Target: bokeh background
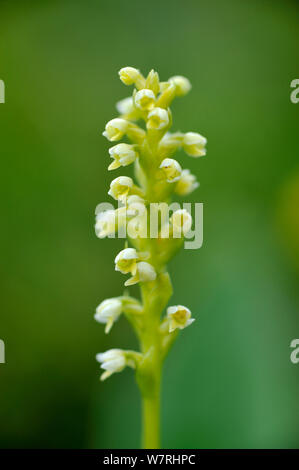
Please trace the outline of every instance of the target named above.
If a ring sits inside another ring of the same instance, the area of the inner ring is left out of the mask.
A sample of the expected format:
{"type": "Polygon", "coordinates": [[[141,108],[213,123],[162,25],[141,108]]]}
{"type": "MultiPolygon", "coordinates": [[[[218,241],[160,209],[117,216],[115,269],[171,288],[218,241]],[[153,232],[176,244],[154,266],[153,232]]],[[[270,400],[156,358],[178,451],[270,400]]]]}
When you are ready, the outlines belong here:
{"type": "Polygon", "coordinates": [[[174,129],[198,131],[208,137],[208,157],[197,160],[179,154],[182,165],[198,175],[201,185],[192,200],[204,203],[204,245],[199,251],[183,250],[169,267],[175,288],[171,303],[188,304],[198,321],[182,334],[166,362],[163,383],[163,446],[170,448],[220,448],[299,447],[299,366],[290,363],[290,341],[299,337],[299,204],[298,121],[299,105],[290,103],[290,81],[299,76],[298,51],[298,3],[294,1],[226,0],[127,2],[45,0],[41,1],[0,1],[0,77],[6,83],[6,103],[0,106],[1,155],[1,298],[0,337],[5,341],[7,363],[0,366],[0,447],[122,448],[139,446],[140,422],[140,400],[131,371],[125,371],[101,385],[95,354],[110,347],[135,348],[136,339],[123,318],[119,321],[107,338],[92,316],[98,302],[122,292],[123,277],[114,271],[113,258],[123,245],[119,240],[98,240],[94,233],[94,209],[98,202],[108,201],[107,187],[112,176],[107,172],[109,143],[100,135],[106,122],[117,115],[113,104],[131,92],[118,79],[117,70],[126,65],[136,66],[146,73],[154,67],[163,79],[179,73],[190,78],[193,92],[173,105],[174,129]]]}

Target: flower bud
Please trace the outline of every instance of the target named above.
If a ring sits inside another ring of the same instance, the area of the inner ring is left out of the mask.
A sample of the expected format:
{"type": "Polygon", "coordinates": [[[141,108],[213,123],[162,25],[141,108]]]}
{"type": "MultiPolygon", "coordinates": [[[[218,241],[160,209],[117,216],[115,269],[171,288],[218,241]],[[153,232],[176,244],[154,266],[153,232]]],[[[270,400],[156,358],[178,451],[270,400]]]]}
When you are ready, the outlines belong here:
{"type": "Polygon", "coordinates": [[[129,177],[123,176],[119,176],[121,177],[116,178],[112,181],[110,185],[110,189],[107,193],[112,196],[115,200],[118,200],[124,203],[130,191],[130,190],[133,186],[133,180],[129,177]]]}
{"type": "Polygon", "coordinates": [[[143,111],[147,111],[153,109],[155,105],[155,95],[153,91],[149,89],[142,89],[135,94],[135,103],[136,107],[143,111]]]}
{"type": "Polygon", "coordinates": [[[125,283],[125,286],[129,286],[135,284],[139,282],[148,282],[152,281],[156,279],[156,274],[155,270],[151,264],[142,261],[142,262],[137,263],[137,269],[135,274],[132,278],[128,279],[125,283]]]}
{"type": "Polygon", "coordinates": [[[196,180],[196,177],[192,174],[191,174],[189,169],[184,169],[181,174],[181,176],[177,183],[175,187],[175,193],[181,196],[184,196],[189,194],[199,186],[199,184],[196,180]]]}
{"type": "Polygon", "coordinates": [[[191,85],[190,81],[186,78],[182,76],[174,76],[169,79],[169,82],[175,86],[177,96],[183,96],[187,94],[190,90],[191,89],[191,85]]]}
{"type": "Polygon", "coordinates": [[[202,156],[206,155],[206,151],[205,146],[207,142],[206,138],[197,133],[191,132],[189,132],[184,135],[183,140],[183,147],[185,151],[189,156],[196,157],[202,156]]]}
{"type": "Polygon", "coordinates": [[[111,120],[106,124],[104,133],[102,134],[110,141],[116,141],[121,139],[127,131],[129,126],[129,122],[124,119],[120,118],[116,118],[111,120]]]}
{"type": "Polygon", "coordinates": [[[121,166],[126,166],[134,162],[137,157],[137,154],[134,149],[134,146],[129,144],[121,143],[122,144],[118,144],[108,150],[111,157],[115,160],[109,165],[108,170],[112,170],[120,167],[121,166]]]}
{"type": "Polygon", "coordinates": [[[122,313],[122,303],[118,298],[113,298],[104,300],[97,308],[94,316],[95,320],[100,323],[106,324],[105,333],[109,333],[114,323],[122,313]]]}
{"type": "Polygon", "coordinates": [[[168,307],[167,312],[167,317],[169,321],[169,332],[173,332],[176,328],[183,329],[185,328],[195,321],[195,319],[191,318],[191,313],[189,309],[188,308],[181,305],[176,305],[178,306],[174,306],[168,307]]]}
{"type": "Polygon", "coordinates": [[[181,209],[176,211],[175,211],[171,217],[170,220],[172,224],[173,232],[174,236],[177,237],[184,235],[190,231],[192,224],[192,218],[188,211],[185,209],[181,209]]]}
{"type": "Polygon", "coordinates": [[[146,79],[145,86],[145,88],[147,88],[153,91],[156,96],[159,92],[160,88],[159,77],[158,73],[153,70],[151,70],[148,75],[146,79]]]}
{"type": "Polygon", "coordinates": [[[159,108],[155,108],[148,114],[147,128],[150,129],[160,130],[166,128],[169,124],[169,117],[168,113],[165,109],[159,108]]]}
{"type": "Polygon", "coordinates": [[[125,67],[121,69],[120,68],[119,74],[120,80],[126,85],[131,85],[135,84],[138,88],[142,87],[143,84],[144,86],[145,80],[144,78],[138,69],[131,67],[125,67]]]}
{"type": "Polygon", "coordinates": [[[180,165],[176,160],[168,158],[167,158],[162,161],[160,167],[163,171],[166,177],[167,181],[167,182],[171,183],[179,180],[181,175],[182,170],[180,165]]]}

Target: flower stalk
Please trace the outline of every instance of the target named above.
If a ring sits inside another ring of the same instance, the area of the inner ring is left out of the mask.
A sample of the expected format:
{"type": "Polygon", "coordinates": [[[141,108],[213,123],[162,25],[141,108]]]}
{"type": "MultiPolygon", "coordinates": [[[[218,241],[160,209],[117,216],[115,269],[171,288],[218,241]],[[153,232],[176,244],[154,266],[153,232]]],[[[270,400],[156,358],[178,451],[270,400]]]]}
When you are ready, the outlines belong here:
{"type": "Polygon", "coordinates": [[[115,258],[115,269],[123,275],[131,276],[123,283],[127,287],[138,283],[140,287],[140,301],[127,294],[103,301],[96,309],[95,320],[105,325],[105,333],[109,332],[122,313],[131,324],[139,340],[140,352],[116,349],[109,350],[95,356],[104,371],[100,380],[105,380],[113,374],[121,371],[128,366],[135,370],[136,379],[142,398],[142,444],[144,448],[160,448],[160,393],[163,362],[180,331],[193,323],[191,311],[182,305],[168,306],[172,293],[172,285],[166,266],[184,242],[184,237],[192,226],[192,217],[185,209],[175,211],[169,219],[161,212],[157,227],[152,231],[152,217],[149,208],[159,202],[158,213],[162,202],[167,208],[173,194],[184,196],[189,194],[198,187],[196,177],[172,158],[178,149],[183,149],[189,156],[198,157],[205,155],[206,139],[198,133],[192,132],[171,134],[169,130],[172,124],[172,115],[169,107],[174,98],[185,95],[192,88],[189,80],[180,76],[172,77],[166,82],[161,82],[157,73],[152,70],[146,78],[134,67],[124,67],[119,73],[121,81],[126,85],[134,85],[133,95],[117,103],[117,109],[121,115],[107,123],[103,134],[111,143],[127,138],[130,143],[117,143],[108,151],[113,162],[108,166],[110,171],[134,164],[135,182],[128,176],[119,176],[111,182],[108,194],[122,205],[118,209],[96,213],[96,234],[100,239],[110,235],[125,226],[128,235],[125,247],[115,258]],[[139,126],[138,121],[144,122],[144,128],[139,126]]]}

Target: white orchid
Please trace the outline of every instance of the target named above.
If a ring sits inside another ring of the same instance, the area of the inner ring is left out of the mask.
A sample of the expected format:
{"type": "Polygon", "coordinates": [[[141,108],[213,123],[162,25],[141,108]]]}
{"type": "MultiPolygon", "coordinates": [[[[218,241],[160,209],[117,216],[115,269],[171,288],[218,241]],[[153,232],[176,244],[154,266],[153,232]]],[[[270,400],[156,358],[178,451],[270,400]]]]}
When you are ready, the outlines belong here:
{"type": "Polygon", "coordinates": [[[169,158],[165,158],[160,165],[160,167],[163,171],[166,177],[167,181],[167,182],[171,183],[179,180],[181,175],[182,170],[180,165],[176,160],[169,158]]]}
{"type": "Polygon", "coordinates": [[[105,333],[109,333],[114,323],[122,313],[122,301],[117,298],[105,299],[96,309],[96,312],[94,317],[97,322],[101,323],[106,324],[105,333]]]}
{"type": "Polygon", "coordinates": [[[147,127],[149,129],[161,130],[167,127],[169,123],[169,117],[168,113],[165,109],[157,107],[158,108],[155,108],[148,114],[147,127]]]}
{"type": "Polygon", "coordinates": [[[168,307],[167,312],[167,317],[169,321],[169,332],[170,332],[174,331],[177,327],[179,329],[183,329],[192,324],[195,320],[194,318],[191,318],[191,313],[189,309],[188,308],[181,305],[176,305],[178,306],[172,306],[168,307]]]}
{"type": "Polygon", "coordinates": [[[157,278],[156,272],[153,266],[147,262],[138,262],[136,266],[136,269],[134,274],[132,271],[133,276],[125,282],[125,286],[129,286],[140,282],[148,282],[153,281],[157,278]]]}
{"type": "Polygon", "coordinates": [[[183,140],[183,147],[185,151],[189,156],[196,157],[202,156],[206,155],[206,151],[205,147],[207,143],[207,139],[199,134],[194,132],[189,132],[184,135],[183,140]]]}
{"type": "Polygon", "coordinates": [[[180,177],[176,185],[175,189],[175,193],[181,196],[184,196],[189,194],[193,191],[198,187],[199,187],[199,183],[196,181],[196,177],[187,169],[183,169],[180,177]]]}
{"type": "Polygon", "coordinates": [[[113,162],[109,165],[108,170],[111,170],[119,168],[121,166],[126,166],[134,162],[136,159],[138,155],[133,145],[126,144],[124,143],[120,143],[109,149],[109,153],[111,157],[112,159],[113,157],[113,162]]]}

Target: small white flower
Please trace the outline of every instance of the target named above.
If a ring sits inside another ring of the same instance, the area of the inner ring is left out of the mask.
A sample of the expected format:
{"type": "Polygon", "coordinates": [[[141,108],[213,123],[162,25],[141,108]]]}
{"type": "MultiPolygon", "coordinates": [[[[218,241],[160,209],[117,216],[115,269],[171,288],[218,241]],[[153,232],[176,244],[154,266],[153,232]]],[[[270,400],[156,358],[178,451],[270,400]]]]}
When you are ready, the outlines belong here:
{"type": "Polygon", "coordinates": [[[114,323],[122,313],[122,303],[118,298],[114,298],[104,300],[96,309],[96,312],[94,316],[95,320],[100,323],[106,324],[105,333],[109,333],[114,323]]]}
{"type": "Polygon", "coordinates": [[[171,146],[175,146],[175,149],[179,148],[180,145],[181,147],[183,136],[184,134],[179,133],[181,132],[173,133],[167,132],[163,137],[160,142],[161,145],[166,147],[171,146]]]}
{"type": "Polygon", "coordinates": [[[96,356],[96,360],[101,364],[101,368],[106,371],[100,376],[102,381],[110,377],[113,373],[120,372],[128,365],[133,366],[132,364],[127,363],[125,351],[118,349],[110,349],[103,353],[98,353],[96,356]]]}
{"type": "Polygon", "coordinates": [[[135,96],[135,106],[143,111],[147,111],[153,109],[155,104],[155,95],[153,91],[149,89],[143,89],[139,91],[138,91],[135,96]]]}
{"type": "Polygon", "coordinates": [[[155,270],[152,265],[146,262],[141,261],[137,263],[137,267],[136,274],[125,282],[125,286],[129,286],[135,284],[139,282],[148,282],[152,281],[156,279],[156,274],[155,270]]]}
{"type": "Polygon", "coordinates": [[[205,146],[207,143],[207,139],[199,134],[194,132],[189,132],[184,135],[183,140],[183,147],[185,151],[189,156],[196,157],[202,156],[206,155],[206,151],[205,146]]]}
{"type": "Polygon", "coordinates": [[[124,119],[120,118],[116,118],[111,120],[106,124],[104,133],[102,134],[110,141],[116,141],[121,139],[127,131],[128,130],[129,122],[124,119]]]}
{"type": "Polygon", "coordinates": [[[165,158],[170,156],[176,152],[182,145],[182,134],[180,133],[172,134],[167,132],[160,141],[158,149],[159,156],[161,156],[161,158],[165,158]]]}
{"type": "Polygon", "coordinates": [[[119,101],[116,103],[116,107],[117,111],[121,114],[129,114],[134,111],[134,106],[133,99],[132,97],[128,97],[124,99],[119,101]]]}
{"type": "Polygon", "coordinates": [[[184,234],[188,233],[191,228],[192,224],[192,218],[188,211],[185,209],[180,209],[176,211],[175,211],[171,217],[170,220],[172,224],[173,232],[174,235],[177,236],[186,235],[184,234]]]}
{"type": "Polygon", "coordinates": [[[191,85],[190,81],[186,78],[182,76],[174,76],[169,79],[169,82],[175,86],[176,90],[176,95],[179,96],[183,96],[187,94],[190,90],[191,89],[191,85]]]}
{"type": "Polygon", "coordinates": [[[110,187],[108,194],[112,196],[115,200],[118,200],[124,203],[133,185],[133,180],[129,177],[123,176],[119,176],[121,177],[116,178],[111,182],[110,187]]]}
{"type": "Polygon", "coordinates": [[[108,170],[112,170],[120,167],[121,166],[126,166],[134,162],[138,155],[134,149],[133,145],[126,144],[124,143],[120,143],[109,149],[109,153],[111,157],[115,160],[109,165],[108,170]]]}
{"type": "Polygon", "coordinates": [[[115,233],[116,223],[115,211],[113,210],[107,210],[97,214],[96,217],[95,231],[98,238],[104,238],[115,233]]]}
{"type": "Polygon", "coordinates": [[[139,258],[137,251],[133,248],[127,248],[119,252],[115,259],[115,270],[120,272],[124,274],[131,273],[135,276],[137,269],[137,261],[139,258]]]}
{"type": "Polygon", "coordinates": [[[120,80],[126,85],[132,85],[139,81],[142,77],[142,75],[138,69],[131,67],[125,67],[121,69],[120,68],[119,74],[120,80]]]}
{"type": "Polygon", "coordinates": [[[158,108],[155,108],[150,112],[148,116],[147,127],[148,129],[152,129],[161,130],[165,128],[169,125],[169,117],[168,113],[165,109],[157,107],[158,108]]]}
{"type": "Polygon", "coordinates": [[[166,177],[167,181],[167,182],[171,183],[179,180],[181,175],[182,170],[180,165],[176,160],[169,158],[167,158],[162,161],[160,167],[163,171],[166,177]]]}
{"type": "Polygon", "coordinates": [[[173,332],[176,328],[183,329],[185,328],[195,321],[195,319],[191,318],[191,313],[189,309],[188,308],[181,305],[176,305],[178,306],[174,306],[168,307],[167,312],[167,317],[169,321],[169,332],[173,332]]]}
{"type": "Polygon", "coordinates": [[[192,173],[191,175],[190,170],[186,169],[184,169],[181,174],[181,176],[175,187],[175,193],[182,196],[187,195],[189,194],[199,186],[199,184],[196,180],[196,178],[192,173]]]}

